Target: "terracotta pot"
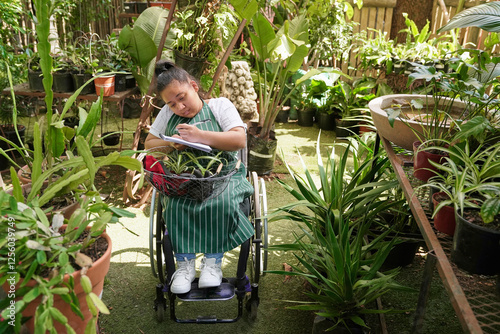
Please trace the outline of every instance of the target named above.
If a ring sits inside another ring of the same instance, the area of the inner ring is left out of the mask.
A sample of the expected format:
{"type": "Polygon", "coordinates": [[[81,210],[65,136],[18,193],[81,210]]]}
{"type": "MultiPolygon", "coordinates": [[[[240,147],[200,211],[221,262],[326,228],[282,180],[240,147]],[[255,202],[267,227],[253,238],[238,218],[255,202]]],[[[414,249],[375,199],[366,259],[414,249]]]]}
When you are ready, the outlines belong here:
{"type": "Polygon", "coordinates": [[[109,96],[114,95],[115,91],[115,75],[103,75],[105,76],[96,77],[94,80],[96,91],[96,95],[100,95],[102,89],[103,91],[103,96],[109,96]]]}
{"type": "MultiPolygon", "coordinates": [[[[86,302],[86,296],[80,284],[81,271],[76,271],[70,276],[73,276],[75,287],[74,291],[78,298],[80,305],[80,309],[84,316],[84,321],[72,311],[70,306],[57,295],[54,298],[54,305],[62,314],[68,318],[69,325],[74,329],[77,334],[83,334],[87,323],[91,320],[92,316],[86,302]]],[[[100,296],[103,290],[104,278],[109,270],[111,255],[112,245],[110,237],[105,232],[102,235],[108,243],[108,247],[104,255],[93,264],[91,268],[87,271],[87,275],[90,279],[92,283],[92,290],[96,295],[100,296]]],[[[23,317],[31,317],[35,314],[37,308],[41,297],[39,297],[31,302],[23,312],[23,317]]],[[[65,327],[56,321],[54,322],[57,333],[66,333],[65,327]]],[[[34,333],[34,321],[32,317],[26,325],[30,333],[34,333]]],[[[32,280],[26,285],[31,288],[36,285],[36,281],[32,280]]],[[[65,275],[64,282],[68,282],[69,275],[65,275]]],[[[8,287],[6,281],[4,288],[8,287]]],[[[16,290],[20,288],[16,285],[16,290]]]]}
{"type": "MultiPolygon", "coordinates": [[[[419,139],[412,130],[412,128],[417,132],[421,133],[423,124],[421,122],[409,120],[403,122],[398,117],[394,122],[394,126],[391,126],[388,120],[388,116],[385,109],[390,107],[395,104],[399,104],[394,100],[410,100],[419,98],[434,103],[432,97],[433,96],[406,94],[393,94],[376,98],[369,102],[369,108],[374,123],[380,136],[385,138],[396,145],[411,151],[413,143],[419,139]]],[[[466,105],[462,102],[456,100],[453,105],[458,109],[464,109],[466,105]]],[[[443,103],[447,100],[443,99],[443,103]]]]}
{"type": "Polygon", "coordinates": [[[413,174],[416,178],[425,182],[429,180],[429,178],[435,176],[438,172],[437,168],[432,165],[429,161],[432,161],[439,164],[443,163],[445,160],[446,154],[437,154],[426,151],[419,150],[421,143],[417,141],[413,143],[414,159],[414,170],[413,174]]]}
{"type": "MultiPolygon", "coordinates": [[[[439,231],[452,236],[454,235],[456,223],[455,222],[455,211],[453,206],[444,206],[438,211],[434,217],[434,227],[439,231]]],[[[432,195],[432,200],[435,209],[439,205],[440,201],[439,202],[439,197],[447,195],[443,192],[439,192],[432,195]]]]}

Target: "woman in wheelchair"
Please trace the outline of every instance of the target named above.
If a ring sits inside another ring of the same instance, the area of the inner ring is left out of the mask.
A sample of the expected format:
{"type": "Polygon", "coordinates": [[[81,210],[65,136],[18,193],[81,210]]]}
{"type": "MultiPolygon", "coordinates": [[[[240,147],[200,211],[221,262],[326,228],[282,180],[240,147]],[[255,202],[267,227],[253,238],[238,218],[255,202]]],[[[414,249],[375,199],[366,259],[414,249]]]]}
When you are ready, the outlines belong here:
{"type": "MultiPolygon", "coordinates": [[[[231,179],[226,189],[218,196],[202,202],[196,202],[186,199],[163,196],[163,215],[167,230],[171,240],[177,263],[177,268],[170,283],[170,292],[177,294],[188,293],[195,278],[195,253],[204,253],[198,287],[203,288],[216,287],[221,284],[222,277],[221,264],[224,252],[231,250],[250,238],[255,231],[249,219],[240,209],[240,203],[253,193],[253,186],[246,180],[246,169],[243,165],[231,179]]],[[[158,61],[155,70],[157,91],[165,103],[152,126],[145,143],[146,150],[156,147],[166,147],[167,152],[186,149],[184,145],[166,141],[159,138],[161,134],[211,146],[215,150],[231,152],[237,160],[237,151],[246,147],[246,127],[233,104],[227,98],[201,99],[199,84],[184,70],[167,61],[158,61]]]]}

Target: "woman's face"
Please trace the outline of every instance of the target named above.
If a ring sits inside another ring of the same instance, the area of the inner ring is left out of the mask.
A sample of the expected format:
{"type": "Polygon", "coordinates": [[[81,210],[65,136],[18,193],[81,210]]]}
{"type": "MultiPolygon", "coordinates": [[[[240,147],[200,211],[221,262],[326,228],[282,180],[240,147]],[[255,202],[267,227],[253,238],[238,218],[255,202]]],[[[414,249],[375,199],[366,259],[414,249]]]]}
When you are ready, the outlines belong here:
{"type": "Polygon", "coordinates": [[[193,117],[202,109],[203,103],[198,94],[199,87],[193,80],[188,83],[174,80],[160,93],[160,95],[164,101],[175,114],[182,117],[191,118],[193,117]]]}

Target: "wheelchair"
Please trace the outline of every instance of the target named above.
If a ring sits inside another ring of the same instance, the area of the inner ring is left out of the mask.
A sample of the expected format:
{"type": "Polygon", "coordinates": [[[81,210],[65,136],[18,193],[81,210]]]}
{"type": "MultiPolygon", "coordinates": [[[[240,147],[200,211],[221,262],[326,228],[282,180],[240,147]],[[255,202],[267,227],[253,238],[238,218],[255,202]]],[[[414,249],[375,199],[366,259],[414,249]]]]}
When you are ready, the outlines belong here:
{"type": "MultiPolygon", "coordinates": [[[[191,291],[184,294],[173,294],[168,288],[175,270],[175,260],[169,235],[164,221],[162,203],[160,196],[165,196],[163,191],[155,186],[152,193],[150,213],[149,232],[149,250],[151,267],[153,275],[159,279],[156,289],[156,296],[153,306],[158,323],[165,319],[165,312],[170,308],[170,319],[178,323],[194,323],[201,324],[230,323],[238,321],[242,317],[245,306],[250,320],[256,320],[259,303],[259,279],[267,269],[268,245],[267,206],[267,196],[264,180],[254,172],[247,172],[247,178],[253,186],[253,195],[247,198],[240,204],[240,208],[248,217],[254,228],[254,235],[241,245],[238,259],[236,275],[228,278],[224,277],[219,287],[202,289],[198,288],[198,277],[192,284],[191,291]],[[179,299],[184,302],[197,301],[226,301],[231,299],[236,295],[238,302],[237,316],[229,319],[204,315],[180,320],[176,315],[176,300],[179,299]]],[[[246,153],[243,149],[238,155],[245,161],[246,153]]]]}

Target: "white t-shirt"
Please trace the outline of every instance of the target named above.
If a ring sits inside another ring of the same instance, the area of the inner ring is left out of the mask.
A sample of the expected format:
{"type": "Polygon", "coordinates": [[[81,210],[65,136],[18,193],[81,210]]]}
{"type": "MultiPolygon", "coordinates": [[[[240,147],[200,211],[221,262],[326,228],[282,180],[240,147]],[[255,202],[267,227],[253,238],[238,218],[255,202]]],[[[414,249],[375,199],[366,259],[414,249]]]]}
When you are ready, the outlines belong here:
{"type": "MultiPolygon", "coordinates": [[[[223,97],[219,98],[209,99],[208,104],[215,118],[223,131],[226,132],[236,127],[242,127],[246,129],[246,124],[242,120],[236,108],[229,99],[223,97]]],[[[159,113],[150,129],[151,134],[157,137],[161,134],[165,134],[168,122],[173,114],[174,114],[168,106],[165,104],[159,113]]]]}

